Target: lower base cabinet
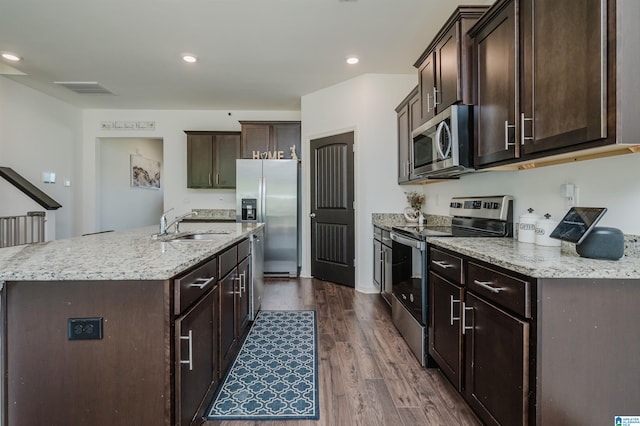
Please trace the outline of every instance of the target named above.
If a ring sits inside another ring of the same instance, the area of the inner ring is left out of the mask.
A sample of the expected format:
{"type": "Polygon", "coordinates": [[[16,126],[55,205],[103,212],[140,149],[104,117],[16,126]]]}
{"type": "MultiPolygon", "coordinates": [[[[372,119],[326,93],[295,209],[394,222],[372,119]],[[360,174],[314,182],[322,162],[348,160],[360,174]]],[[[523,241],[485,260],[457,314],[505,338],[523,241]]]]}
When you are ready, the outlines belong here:
{"type": "Polygon", "coordinates": [[[202,299],[189,311],[175,322],[176,347],[178,350],[176,354],[175,376],[176,402],[176,417],[181,425],[190,425],[196,418],[202,405],[209,402],[202,399],[211,386],[216,386],[218,382],[217,374],[218,366],[217,359],[218,333],[218,325],[216,308],[218,304],[218,286],[202,299]]]}

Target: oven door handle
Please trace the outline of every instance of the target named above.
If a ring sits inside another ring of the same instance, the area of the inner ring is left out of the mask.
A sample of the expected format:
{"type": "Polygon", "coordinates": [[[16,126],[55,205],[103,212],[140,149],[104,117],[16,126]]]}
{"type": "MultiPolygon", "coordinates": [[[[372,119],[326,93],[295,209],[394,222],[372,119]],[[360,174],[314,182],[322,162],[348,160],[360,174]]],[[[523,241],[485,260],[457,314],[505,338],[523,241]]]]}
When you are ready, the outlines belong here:
{"type": "Polygon", "coordinates": [[[391,237],[392,241],[417,249],[421,251],[426,251],[426,245],[424,241],[417,240],[412,238],[402,236],[398,234],[391,232],[391,237]]]}

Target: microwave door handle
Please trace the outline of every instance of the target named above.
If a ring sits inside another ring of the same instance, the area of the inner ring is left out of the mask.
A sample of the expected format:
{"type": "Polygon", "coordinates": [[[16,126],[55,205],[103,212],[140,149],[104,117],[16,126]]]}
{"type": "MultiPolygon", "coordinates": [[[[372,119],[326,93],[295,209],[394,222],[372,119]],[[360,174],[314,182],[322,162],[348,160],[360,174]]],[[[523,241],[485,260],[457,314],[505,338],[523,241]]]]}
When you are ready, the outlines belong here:
{"type": "Polygon", "coordinates": [[[437,152],[440,156],[440,159],[444,159],[448,158],[451,152],[451,135],[450,130],[448,126],[444,120],[438,124],[436,132],[435,141],[436,148],[437,152]],[[447,147],[445,152],[442,151],[441,140],[443,134],[443,130],[447,136],[447,147]]]}

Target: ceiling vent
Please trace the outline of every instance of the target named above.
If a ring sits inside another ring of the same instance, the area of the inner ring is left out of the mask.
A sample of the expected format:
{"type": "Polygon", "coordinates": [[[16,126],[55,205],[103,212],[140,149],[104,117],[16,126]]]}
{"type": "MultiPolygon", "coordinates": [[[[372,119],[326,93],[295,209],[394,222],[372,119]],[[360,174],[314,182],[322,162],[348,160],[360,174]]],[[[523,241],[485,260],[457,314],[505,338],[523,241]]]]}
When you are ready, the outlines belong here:
{"type": "Polygon", "coordinates": [[[107,94],[114,95],[116,94],[100,85],[98,82],[84,82],[62,81],[56,81],[54,83],[64,87],[73,91],[79,94],[107,94]]]}

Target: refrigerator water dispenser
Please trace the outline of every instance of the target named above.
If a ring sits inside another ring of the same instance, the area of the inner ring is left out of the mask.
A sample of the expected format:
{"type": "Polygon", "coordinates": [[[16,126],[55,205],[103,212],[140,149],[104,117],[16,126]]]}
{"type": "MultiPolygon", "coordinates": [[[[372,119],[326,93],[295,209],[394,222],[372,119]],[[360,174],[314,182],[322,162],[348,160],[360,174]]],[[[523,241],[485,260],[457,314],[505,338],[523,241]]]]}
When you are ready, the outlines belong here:
{"type": "Polygon", "coordinates": [[[244,198],[241,200],[242,214],[242,221],[255,221],[257,218],[257,200],[254,198],[244,198]]]}

